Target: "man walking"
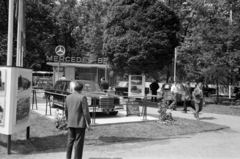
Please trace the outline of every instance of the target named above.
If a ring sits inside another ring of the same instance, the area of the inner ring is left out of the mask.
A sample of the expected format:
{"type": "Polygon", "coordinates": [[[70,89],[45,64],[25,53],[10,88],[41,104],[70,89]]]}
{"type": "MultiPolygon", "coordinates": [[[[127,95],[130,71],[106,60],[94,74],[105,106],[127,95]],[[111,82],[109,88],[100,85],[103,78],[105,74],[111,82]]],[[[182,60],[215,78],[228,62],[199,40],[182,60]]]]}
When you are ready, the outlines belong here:
{"type": "Polygon", "coordinates": [[[81,94],[83,88],[83,84],[77,81],[74,87],[74,92],[66,98],[65,103],[65,113],[68,125],[68,136],[67,149],[67,153],[66,157],[67,159],[71,159],[72,152],[73,146],[74,144],[75,149],[74,158],[77,159],[82,159],[83,149],[84,144],[85,130],[87,126],[91,123],[89,111],[86,97],[85,96],[81,94]]]}
{"type": "Polygon", "coordinates": [[[171,91],[173,98],[173,102],[170,104],[169,109],[176,110],[177,100],[178,90],[176,80],[173,85],[171,87],[171,91]]]}
{"type": "Polygon", "coordinates": [[[190,105],[191,105],[192,94],[192,90],[190,86],[190,82],[187,82],[186,85],[186,90],[184,102],[184,107],[182,112],[185,113],[187,113],[187,106],[190,105]]]}
{"type": "Polygon", "coordinates": [[[195,109],[194,116],[198,121],[199,119],[199,113],[202,109],[203,105],[203,85],[200,81],[197,86],[194,90],[192,94],[194,102],[195,109]]]}
{"type": "Polygon", "coordinates": [[[154,80],[150,85],[151,86],[149,86],[152,93],[152,95],[156,96],[155,97],[151,97],[151,102],[153,102],[153,99],[156,103],[157,101],[157,96],[156,98],[157,92],[157,91],[159,88],[158,80],[154,80]]]}

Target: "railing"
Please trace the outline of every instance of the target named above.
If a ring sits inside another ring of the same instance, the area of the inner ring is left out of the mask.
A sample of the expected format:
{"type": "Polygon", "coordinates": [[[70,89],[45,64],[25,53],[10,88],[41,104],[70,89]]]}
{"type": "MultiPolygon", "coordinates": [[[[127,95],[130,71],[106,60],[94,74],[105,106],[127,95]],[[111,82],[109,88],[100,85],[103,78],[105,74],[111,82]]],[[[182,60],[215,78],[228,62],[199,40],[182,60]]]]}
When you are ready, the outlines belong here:
{"type": "MultiPolygon", "coordinates": [[[[162,96],[158,95],[146,95],[142,96],[121,96],[125,99],[125,103],[121,103],[118,105],[126,105],[126,112],[128,108],[128,106],[131,104],[129,103],[134,101],[139,103],[139,106],[143,107],[141,108],[143,109],[139,112],[139,116],[143,116],[142,117],[143,120],[147,120],[147,109],[149,104],[152,104],[152,102],[148,101],[148,98],[155,97],[159,98],[162,96]]],[[[48,109],[49,107],[50,115],[52,115],[51,110],[51,101],[50,96],[55,95],[62,96],[63,100],[64,99],[62,104],[63,106],[63,114],[65,109],[64,104],[64,102],[67,96],[67,95],[62,94],[58,94],[51,92],[45,91],[46,106],[45,115],[47,115],[48,111],[48,109]]],[[[92,106],[92,115],[91,120],[93,125],[96,124],[97,102],[97,97],[92,97],[92,103],[91,108],[92,106]]],[[[33,90],[33,98],[32,103],[33,105],[35,101],[37,105],[36,93],[36,90],[33,90]]],[[[99,100],[99,105],[101,105],[101,102],[99,100]]],[[[111,106],[114,103],[110,103],[111,106]]],[[[128,112],[126,116],[130,116],[128,114],[128,112]]],[[[113,101],[111,102],[114,102],[114,99],[112,99],[113,101]]],[[[106,101],[102,103],[103,104],[105,103],[106,101]]]]}

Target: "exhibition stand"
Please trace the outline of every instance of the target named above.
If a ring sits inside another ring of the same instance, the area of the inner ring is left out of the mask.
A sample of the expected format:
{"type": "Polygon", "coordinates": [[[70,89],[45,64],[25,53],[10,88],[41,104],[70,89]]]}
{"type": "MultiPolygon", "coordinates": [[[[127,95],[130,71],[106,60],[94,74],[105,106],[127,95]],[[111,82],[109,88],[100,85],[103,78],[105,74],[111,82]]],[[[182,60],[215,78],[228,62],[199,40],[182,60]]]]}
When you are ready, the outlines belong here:
{"type": "Polygon", "coordinates": [[[10,154],[11,144],[11,135],[25,129],[27,130],[26,134],[26,138],[29,139],[30,131],[30,106],[32,87],[31,82],[32,84],[32,70],[18,67],[11,67],[5,66],[0,68],[0,134],[7,136],[7,153],[10,154]]]}

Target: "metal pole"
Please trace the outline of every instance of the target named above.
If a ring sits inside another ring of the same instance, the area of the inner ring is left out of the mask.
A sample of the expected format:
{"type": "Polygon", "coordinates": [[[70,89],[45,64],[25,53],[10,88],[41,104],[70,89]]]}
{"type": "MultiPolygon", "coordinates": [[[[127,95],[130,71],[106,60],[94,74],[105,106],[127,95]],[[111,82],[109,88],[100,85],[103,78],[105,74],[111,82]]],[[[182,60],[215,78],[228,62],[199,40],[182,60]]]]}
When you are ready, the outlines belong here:
{"type": "MultiPolygon", "coordinates": [[[[229,19],[229,30],[228,34],[230,35],[230,31],[232,24],[232,3],[231,5],[229,19]]],[[[229,81],[229,99],[231,99],[231,85],[229,81]]],[[[227,42],[229,42],[228,46],[227,50],[228,48],[228,52],[230,52],[229,49],[230,45],[229,47],[230,43],[230,38],[229,41],[227,42]]],[[[229,53],[229,56],[231,59],[230,55],[229,53]]],[[[230,80],[231,80],[231,79],[230,78],[230,80]]]]}
{"type": "Polygon", "coordinates": [[[107,76],[107,63],[106,61],[105,70],[105,80],[108,81],[107,76]]]}
{"type": "Polygon", "coordinates": [[[14,5],[14,0],[9,0],[9,9],[8,24],[8,42],[7,57],[7,66],[12,66],[12,58],[13,42],[13,19],[14,13],[13,15],[14,5]]]}
{"type": "Polygon", "coordinates": [[[7,153],[8,155],[11,154],[11,135],[7,135],[7,139],[8,137],[7,142],[7,153]]]}
{"type": "Polygon", "coordinates": [[[60,56],[59,56],[58,69],[58,81],[60,78],[59,79],[59,74],[60,62],[60,56]]]}
{"type": "Polygon", "coordinates": [[[26,129],[26,139],[29,140],[30,136],[30,127],[29,125],[26,129]]]}
{"type": "Polygon", "coordinates": [[[175,47],[174,54],[174,82],[176,82],[176,65],[177,53],[177,49],[175,47]]]}
{"type": "Polygon", "coordinates": [[[23,0],[19,0],[18,7],[17,5],[18,9],[18,22],[17,37],[17,47],[16,66],[19,66],[20,68],[21,64],[21,55],[22,41],[21,34],[22,30],[23,16],[23,0]]]}

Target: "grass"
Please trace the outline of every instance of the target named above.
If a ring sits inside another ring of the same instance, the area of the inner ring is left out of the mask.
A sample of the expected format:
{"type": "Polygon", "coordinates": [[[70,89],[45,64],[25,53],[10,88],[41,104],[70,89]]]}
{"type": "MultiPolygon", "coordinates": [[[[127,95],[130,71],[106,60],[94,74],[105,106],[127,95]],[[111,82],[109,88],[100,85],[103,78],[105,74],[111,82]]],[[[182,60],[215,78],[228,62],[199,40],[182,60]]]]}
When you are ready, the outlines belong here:
{"type": "MultiPolygon", "coordinates": [[[[177,118],[173,118],[177,120],[174,124],[170,125],[165,125],[159,124],[155,121],[138,123],[133,123],[112,125],[98,126],[92,127],[92,130],[86,132],[85,145],[92,145],[97,146],[117,143],[130,142],[149,141],[169,138],[175,136],[190,134],[209,131],[213,131],[222,129],[227,128],[226,126],[218,125],[200,121],[177,118]]],[[[19,132],[13,135],[12,136],[12,152],[16,154],[26,154],[48,150],[57,150],[66,149],[67,135],[56,129],[53,122],[47,119],[43,116],[41,116],[31,111],[31,119],[30,140],[25,140],[26,131],[19,132]]],[[[6,144],[0,142],[0,156],[6,156],[7,149],[6,148],[6,144]]]]}
{"type": "MultiPolygon", "coordinates": [[[[233,103],[232,99],[228,99],[227,97],[219,97],[219,102],[216,101],[216,97],[207,98],[206,96],[205,101],[205,106],[203,108],[202,112],[209,113],[220,114],[227,115],[240,116],[240,106],[238,107],[232,107],[230,106],[234,106],[234,101],[233,103]]],[[[157,103],[151,103],[149,100],[148,102],[148,106],[151,107],[158,108],[157,103]]],[[[183,107],[182,105],[178,105],[177,110],[180,111],[184,108],[183,107]]],[[[190,108],[189,108],[187,109],[192,109],[190,108]]]]}

